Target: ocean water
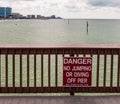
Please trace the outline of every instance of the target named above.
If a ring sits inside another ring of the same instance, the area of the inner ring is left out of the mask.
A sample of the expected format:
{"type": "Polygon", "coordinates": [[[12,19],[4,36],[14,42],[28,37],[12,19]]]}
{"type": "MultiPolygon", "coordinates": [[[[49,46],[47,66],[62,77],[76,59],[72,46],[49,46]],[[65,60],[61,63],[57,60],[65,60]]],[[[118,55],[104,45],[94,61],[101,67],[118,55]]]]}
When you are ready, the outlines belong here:
{"type": "Polygon", "coordinates": [[[0,44],[120,44],[120,20],[108,19],[110,20],[104,19],[88,19],[90,20],[80,19],[70,19],[68,24],[68,20],[66,19],[63,19],[59,20],[1,20],[0,23],[0,44]],[[88,21],[89,25],[88,32],[87,34],[87,29],[86,22],[88,21]]]}

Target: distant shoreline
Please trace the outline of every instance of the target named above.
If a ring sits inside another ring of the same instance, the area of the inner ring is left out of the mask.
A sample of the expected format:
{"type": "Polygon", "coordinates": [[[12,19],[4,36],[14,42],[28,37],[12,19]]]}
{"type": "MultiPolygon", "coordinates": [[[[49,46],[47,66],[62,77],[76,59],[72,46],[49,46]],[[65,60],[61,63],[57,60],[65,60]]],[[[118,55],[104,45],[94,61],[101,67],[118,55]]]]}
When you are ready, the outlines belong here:
{"type": "Polygon", "coordinates": [[[44,19],[46,18],[42,19],[0,19],[0,21],[5,20],[9,21],[10,20],[10,21],[14,20],[12,21],[17,20],[120,20],[120,19],[95,19],[93,18],[94,19],[89,18],[91,19],[87,18],[69,18],[71,19],[64,18],[56,19],[58,18],[54,19],[49,18],[51,19],[44,19]]]}
{"type": "Polygon", "coordinates": [[[60,19],[0,19],[1,20],[62,20],[62,18],[60,19]]]}

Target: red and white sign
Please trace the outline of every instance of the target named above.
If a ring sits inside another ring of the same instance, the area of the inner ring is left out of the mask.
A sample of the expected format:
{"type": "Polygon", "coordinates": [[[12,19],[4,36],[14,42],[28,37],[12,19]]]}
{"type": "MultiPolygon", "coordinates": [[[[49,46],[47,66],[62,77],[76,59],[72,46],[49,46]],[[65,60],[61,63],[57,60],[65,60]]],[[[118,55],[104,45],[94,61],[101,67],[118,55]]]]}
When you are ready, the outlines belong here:
{"type": "Polygon", "coordinates": [[[82,86],[80,87],[85,86],[91,86],[92,72],[92,58],[90,57],[63,57],[63,86],[68,86],[66,87],[71,86],[69,87],[82,86]]]}

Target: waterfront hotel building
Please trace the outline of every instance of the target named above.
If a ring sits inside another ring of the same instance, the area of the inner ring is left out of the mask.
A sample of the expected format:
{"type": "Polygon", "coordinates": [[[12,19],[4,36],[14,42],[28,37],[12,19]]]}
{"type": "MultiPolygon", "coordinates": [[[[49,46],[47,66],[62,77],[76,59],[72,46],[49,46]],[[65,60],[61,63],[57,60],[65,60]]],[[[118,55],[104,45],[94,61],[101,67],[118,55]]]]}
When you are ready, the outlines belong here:
{"type": "Polygon", "coordinates": [[[0,17],[7,18],[11,15],[12,11],[12,8],[8,7],[0,7],[0,17]]]}

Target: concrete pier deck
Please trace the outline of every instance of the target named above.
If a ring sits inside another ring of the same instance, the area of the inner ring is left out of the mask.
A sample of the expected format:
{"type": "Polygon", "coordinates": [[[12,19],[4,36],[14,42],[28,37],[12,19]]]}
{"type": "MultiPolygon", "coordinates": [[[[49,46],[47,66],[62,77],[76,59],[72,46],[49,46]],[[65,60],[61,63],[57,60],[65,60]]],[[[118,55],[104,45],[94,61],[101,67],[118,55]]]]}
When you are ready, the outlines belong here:
{"type": "Polygon", "coordinates": [[[0,104],[120,104],[120,96],[9,96],[5,97],[7,96],[2,97],[4,96],[0,97],[0,104]]]}

